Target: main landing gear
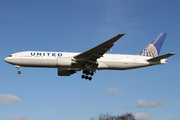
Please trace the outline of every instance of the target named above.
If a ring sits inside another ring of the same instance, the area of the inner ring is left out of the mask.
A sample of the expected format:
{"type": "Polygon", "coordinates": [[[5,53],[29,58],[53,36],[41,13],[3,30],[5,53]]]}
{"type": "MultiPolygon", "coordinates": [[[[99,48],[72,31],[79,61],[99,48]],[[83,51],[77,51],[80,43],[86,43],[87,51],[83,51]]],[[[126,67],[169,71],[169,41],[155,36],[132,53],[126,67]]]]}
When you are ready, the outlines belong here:
{"type": "Polygon", "coordinates": [[[85,78],[87,80],[88,78],[90,82],[92,79],[91,75],[92,77],[94,75],[94,71],[87,70],[83,70],[83,74],[85,74],[80,77],[83,79],[85,78]],[[87,76],[90,75],[89,77],[87,76]]]}
{"type": "Polygon", "coordinates": [[[18,70],[18,72],[16,73],[21,74],[20,67],[21,66],[16,65],[15,66],[18,70]]]}

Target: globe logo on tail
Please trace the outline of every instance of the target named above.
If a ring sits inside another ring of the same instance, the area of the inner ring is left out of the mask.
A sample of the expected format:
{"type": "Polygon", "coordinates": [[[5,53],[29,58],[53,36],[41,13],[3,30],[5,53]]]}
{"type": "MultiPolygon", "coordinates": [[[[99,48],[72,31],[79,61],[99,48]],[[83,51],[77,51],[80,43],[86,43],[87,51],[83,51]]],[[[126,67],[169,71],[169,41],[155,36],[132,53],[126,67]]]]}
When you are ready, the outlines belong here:
{"type": "Polygon", "coordinates": [[[150,57],[157,57],[158,55],[158,53],[156,47],[152,44],[150,43],[147,47],[142,50],[138,55],[150,57]]]}
{"type": "Polygon", "coordinates": [[[163,44],[164,41],[167,34],[168,33],[160,33],[148,46],[141,51],[138,55],[149,57],[155,57],[159,56],[159,53],[163,44]]]}

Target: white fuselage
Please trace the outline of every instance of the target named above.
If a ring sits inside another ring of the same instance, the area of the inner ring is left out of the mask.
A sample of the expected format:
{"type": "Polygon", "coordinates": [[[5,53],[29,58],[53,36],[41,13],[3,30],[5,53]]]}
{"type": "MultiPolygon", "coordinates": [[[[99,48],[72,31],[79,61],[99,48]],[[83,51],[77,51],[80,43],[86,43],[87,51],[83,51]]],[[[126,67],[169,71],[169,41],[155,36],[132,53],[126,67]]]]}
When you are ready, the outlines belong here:
{"type": "MultiPolygon", "coordinates": [[[[9,57],[5,58],[5,61],[11,64],[16,65],[23,67],[39,67],[56,68],[60,68],[70,70],[81,70],[85,69],[83,66],[79,65],[73,65],[73,64],[77,63],[74,60],[74,56],[78,55],[80,53],[64,52],[53,52],[33,51],[26,51],[24,52],[20,52],[12,54],[9,57]],[[72,65],[67,65],[63,63],[65,61],[66,63],[66,59],[65,60],[61,58],[66,58],[69,59],[72,64],[72,65]],[[61,66],[61,59],[63,60],[61,66]]],[[[113,54],[105,54],[99,59],[97,59],[97,61],[98,65],[97,70],[122,70],[131,69],[149,66],[153,65],[162,64],[167,62],[166,59],[162,59],[161,61],[157,62],[148,62],[147,60],[151,58],[152,57],[147,57],[135,55],[114,54],[113,54]]]]}

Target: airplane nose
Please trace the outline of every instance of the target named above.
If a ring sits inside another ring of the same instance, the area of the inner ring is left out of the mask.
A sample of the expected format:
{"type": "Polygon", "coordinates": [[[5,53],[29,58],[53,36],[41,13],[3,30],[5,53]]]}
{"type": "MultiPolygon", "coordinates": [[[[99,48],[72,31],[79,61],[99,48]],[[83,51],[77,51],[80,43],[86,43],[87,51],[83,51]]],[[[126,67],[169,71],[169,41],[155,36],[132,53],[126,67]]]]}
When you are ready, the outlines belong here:
{"type": "Polygon", "coordinates": [[[14,63],[11,57],[7,57],[3,60],[6,62],[10,64],[13,64],[14,63]]]}
{"type": "Polygon", "coordinates": [[[6,62],[8,62],[8,57],[7,57],[3,60],[6,62]]]}

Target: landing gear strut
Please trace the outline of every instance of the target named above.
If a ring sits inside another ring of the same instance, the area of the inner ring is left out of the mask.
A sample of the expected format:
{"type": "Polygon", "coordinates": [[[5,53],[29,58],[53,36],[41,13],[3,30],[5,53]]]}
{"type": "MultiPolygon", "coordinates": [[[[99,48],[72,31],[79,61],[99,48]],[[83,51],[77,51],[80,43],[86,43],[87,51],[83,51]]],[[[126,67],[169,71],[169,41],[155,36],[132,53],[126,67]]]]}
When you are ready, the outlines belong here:
{"type": "Polygon", "coordinates": [[[18,72],[16,73],[21,74],[20,67],[21,66],[16,65],[15,66],[18,70],[18,72]]]}
{"type": "Polygon", "coordinates": [[[92,79],[91,75],[92,77],[94,75],[94,71],[87,70],[83,70],[83,74],[85,74],[80,77],[83,79],[85,78],[87,80],[88,78],[90,82],[92,79]],[[90,75],[90,77],[87,76],[90,75]]]}

